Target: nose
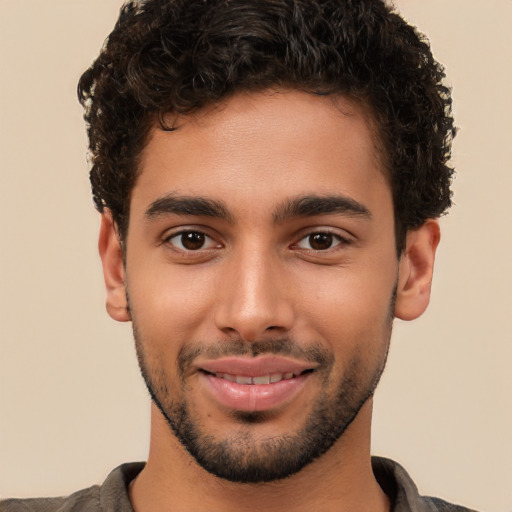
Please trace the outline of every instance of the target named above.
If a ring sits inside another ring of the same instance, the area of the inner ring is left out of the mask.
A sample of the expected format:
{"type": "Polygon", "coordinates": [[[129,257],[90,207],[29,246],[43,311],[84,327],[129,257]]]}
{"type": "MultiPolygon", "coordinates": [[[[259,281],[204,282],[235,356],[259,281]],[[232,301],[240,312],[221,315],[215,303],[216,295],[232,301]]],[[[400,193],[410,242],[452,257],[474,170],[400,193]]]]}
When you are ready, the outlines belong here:
{"type": "Polygon", "coordinates": [[[287,283],[286,272],[277,255],[265,254],[255,248],[246,250],[232,255],[227,264],[221,281],[215,313],[215,319],[216,327],[224,333],[232,335],[236,334],[246,341],[256,341],[270,336],[277,337],[285,335],[292,328],[294,321],[294,313],[292,305],[290,283],[287,283]]]}

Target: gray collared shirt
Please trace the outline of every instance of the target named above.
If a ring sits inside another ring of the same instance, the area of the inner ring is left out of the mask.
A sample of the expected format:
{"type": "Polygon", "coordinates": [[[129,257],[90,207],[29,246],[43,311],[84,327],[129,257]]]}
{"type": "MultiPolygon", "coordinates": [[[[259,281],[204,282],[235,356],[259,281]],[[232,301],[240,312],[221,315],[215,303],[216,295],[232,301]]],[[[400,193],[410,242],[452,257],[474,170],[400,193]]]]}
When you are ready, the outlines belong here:
{"type": "MultiPolygon", "coordinates": [[[[139,473],[144,468],[144,463],[126,463],[113,470],[102,485],[96,485],[76,492],[67,497],[51,498],[9,499],[0,502],[0,512],[133,512],[128,493],[128,485],[139,473]]],[[[403,467],[391,460],[377,457],[372,457],[373,470],[377,480],[384,491],[389,497],[392,503],[391,512],[476,512],[464,507],[451,504],[437,498],[420,496],[416,486],[403,467]]]]}

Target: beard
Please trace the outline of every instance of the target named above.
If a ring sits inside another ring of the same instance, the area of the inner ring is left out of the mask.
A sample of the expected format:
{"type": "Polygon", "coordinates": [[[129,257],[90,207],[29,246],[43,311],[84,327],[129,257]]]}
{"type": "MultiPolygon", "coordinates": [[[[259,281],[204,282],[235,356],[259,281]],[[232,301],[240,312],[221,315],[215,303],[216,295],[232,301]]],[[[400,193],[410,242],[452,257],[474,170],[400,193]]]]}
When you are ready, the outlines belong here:
{"type": "Polygon", "coordinates": [[[175,436],[186,450],[204,470],[217,477],[234,483],[265,483],[284,479],[297,473],[326,452],[337,442],[356,417],[363,406],[373,395],[384,370],[389,351],[397,294],[398,276],[389,301],[388,313],[383,324],[379,342],[379,353],[372,359],[364,348],[359,349],[352,357],[334,390],[329,393],[332,368],[335,362],[334,355],[319,343],[311,343],[303,348],[289,337],[280,339],[270,338],[252,342],[248,342],[240,338],[220,341],[213,345],[197,343],[184,345],[179,352],[176,364],[181,390],[187,389],[187,378],[192,372],[193,363],[200,355],[211,359],[233,356],[283,355],[314,363],[317,367],[314,371],[323,374],[320,393],[304,425],[293,432],[258,440],[249,427],[271,420],[279,412],[254,412],[232,411],[231,416],[242,428],[235,434],[220,439],[208,433],[186,399],[178,400],[173,396],[178,394],[176,389],[170,389],[171,381],[159,356],[148,358],[144,346],[151,346],[151,341],[143,338],[139,329],[127,294],[128,311],[131,316],[137,356],[141,373],[151,398],[158,408],[175,436]]]}
{"type": "Polygon", "coordinates": [[[187,378],[191,373],[192,362],[199,356],[216,357],[238,355],[253,357],[261,354],[284,355],[315,363],[319,368],[315,371],[322,380],[321,387],[324,391],[319,394],[304,424],[294,431],[261,439],[256,436],[251,428],[270,420],[277,412],[231,412],[232,417],[241,427],[235,433],[221,437],[208,433],[208,425],[203,425],[189,402],[184,398],[180,400],[176,398],[178,389],[170,389],[170,381],[163,366],[158,364],[159,357],[148,359],[144,346],[151,346],[150,340],[143,340],[134,320],[133,327],[138,360],[142,374],[151,397],[165,418],[173,433],[187,451],[203,469],[218,477],[233,482],[244,483],[270,482],[288,477],[298,472],[326,452],[344,433],[368,399],[373,395],[386,363],[392,326],[392,317],[387,320],[385,339],[378,356],[370,362],[364,348],[355,354],[333,390],[331,371],[334,361],[334,355],[319,343],[312,343],[303,348],[289,338],[247,342],[241,339],[219,342],[214,345],[197,343],[186,345],[180,350],[177,361],[178,376],[182,391],[187,388],[187,378]]]}

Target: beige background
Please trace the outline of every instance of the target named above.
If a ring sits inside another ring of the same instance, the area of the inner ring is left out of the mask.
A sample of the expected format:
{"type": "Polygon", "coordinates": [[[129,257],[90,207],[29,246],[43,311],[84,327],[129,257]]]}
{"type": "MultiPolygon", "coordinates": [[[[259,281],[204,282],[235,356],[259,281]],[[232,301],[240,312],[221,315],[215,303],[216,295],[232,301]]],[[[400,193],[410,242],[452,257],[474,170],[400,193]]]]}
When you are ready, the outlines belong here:
{"type": "MultiPolygon", "coordinates": [[[[148,399],[136,366],[129,326],[110,321],[103,309],[104,294],[96,248],[98,220],[90,199],[85,156],[86,138],[74,87],[81,72],[90,64],[115,20],[122,0],[0,0],[0,151],[1,155],[0,188],[0,495],[61,495],[102,480],[111,468],[124,461],[145,459],[148,442],[148,399]]],[[[442,220],[443,234],[431,308],[423,318],[410,324],[397,324],[389,365],[376,398],[373,452],[400,460],[417,481],[422,493],[438,495],[486,511],[512,511],[512,320],[512,128],[512,0],[402,0],[395,2],[405,15],[430,36],[435,55],[445,64],[454,89],[455,111],[460,132],[455,145],[455,163],[459,173],[455,187],[457,204],[450,216],[442,220]]]]}

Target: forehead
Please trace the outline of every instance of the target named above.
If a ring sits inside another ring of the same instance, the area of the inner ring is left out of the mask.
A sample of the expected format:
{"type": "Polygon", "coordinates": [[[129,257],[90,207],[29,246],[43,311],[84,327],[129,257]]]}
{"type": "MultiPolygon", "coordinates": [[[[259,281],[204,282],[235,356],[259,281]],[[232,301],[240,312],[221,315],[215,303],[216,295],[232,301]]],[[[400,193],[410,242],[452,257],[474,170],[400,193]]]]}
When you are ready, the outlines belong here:
{"type": "Polygon", "coordinates": [[[352,196],[360,194],[377,194],[389,196],[390,190],[378,150],[379,142],[370,116],[365,108],[357,102],[338,96],[321,97],[297,91],[270,92],[239,94],[213,107],[206,108],[192,115],[165,118],[165,123],[174,127],[172,132],[163,131],[158,125],[153,128],[149,141],[142,154],[139,176],[132,195],[132,208],[143,208],[165,194],[196,195],[228,201],[259,202],[260,208],[284,195],[288,196],[310,194],[329,195],[336,193],[352,196]]]}

